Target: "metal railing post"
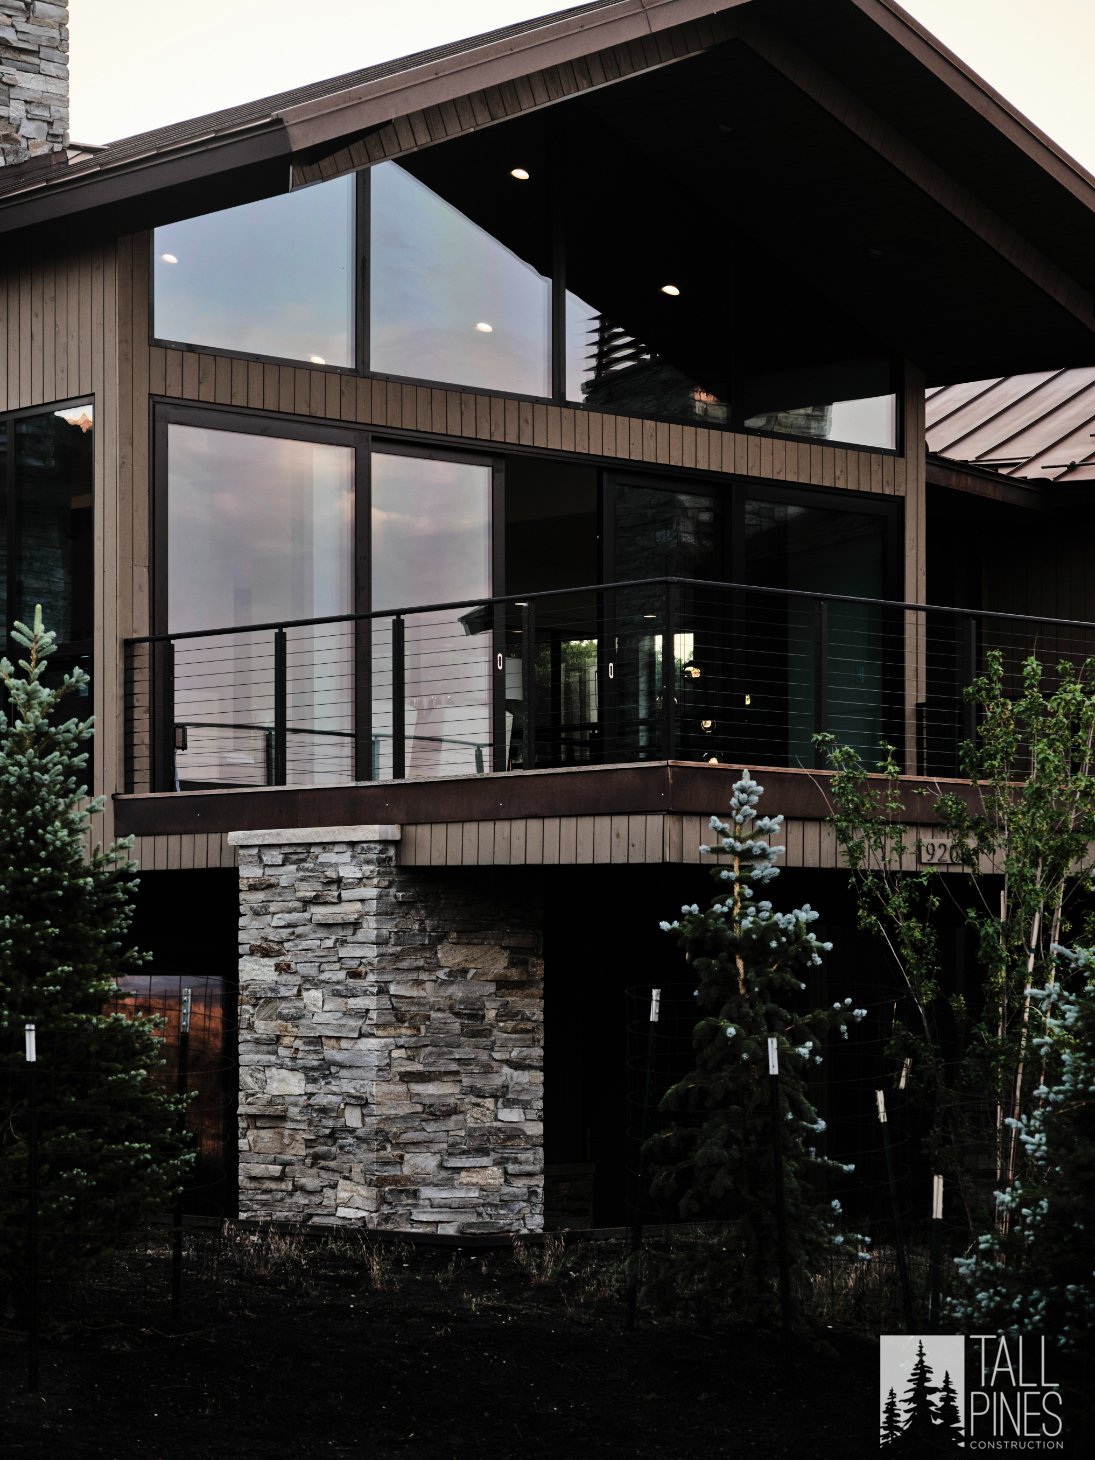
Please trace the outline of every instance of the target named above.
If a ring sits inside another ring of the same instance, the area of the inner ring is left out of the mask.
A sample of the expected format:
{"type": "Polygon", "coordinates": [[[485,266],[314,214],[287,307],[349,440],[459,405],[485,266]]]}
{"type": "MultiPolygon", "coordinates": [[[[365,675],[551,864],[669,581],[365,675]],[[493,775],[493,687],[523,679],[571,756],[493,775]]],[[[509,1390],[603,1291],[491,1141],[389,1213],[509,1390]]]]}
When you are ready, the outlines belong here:
{"type": "MultiPolygon", "coordinates": [[[[815,602],[815,663],[814,686],[814,730],[816,734],[824,734],[828,728],[829,679],[828,650],[829,633],[827,600],[818,598],[815,602]]],[[[815,746],[815,766],[824,766],[824,757],[815,746]]]]}
{"type": "Polygon", "coordinates": [[[978,662],[977,624],[972,614],[963,615],[961,623],[959,658],[960,694],[962,698],[961,725],[962,738],[972,744],[976,742],[977,726],[977,707],[975,702],[964,694],[964,690],[971,685],[977,676],[978,662]]]}
{"type": "Polygon", "coordinates": [[[152,681],[151,690],[153,747],[151,777],[153,791],[175,790],[174,665],[174,643],[170,640],[162,640],[155,645],[152,657],[152,681]]]}
{"type": "Polygon", "coordinates": [[[536,766],[536,748],[537,734],[536,711],[535,656],[536,615],[534,602],[525,602],[521,609],[522,627],[522,670],[524,702],[523,758],[525,770],[536,766]]]}
{"type": "Polygon", "coordinates": [[[676,753],[677,725],[675,638],[675,620],[674,585],[668,583],[664,585],[665,599],[665,608],[663,625],[661,678],[663,753],[665,759],[673,759],[676,753]]]}
{"type": "Polygon", "coordinates": [[[287,633],[282,627],[274,633],[274,724],[273,785],[285,785],[288,779],[287,772],[287,633]]]}
{"type": "Polygon", "coordinates": [[[394,615],[392,619],[391,643],[392,667],[392,778],[396,780],[405,778],[406,772],[405,676],[405,622],[402,616],[394,615]]]}

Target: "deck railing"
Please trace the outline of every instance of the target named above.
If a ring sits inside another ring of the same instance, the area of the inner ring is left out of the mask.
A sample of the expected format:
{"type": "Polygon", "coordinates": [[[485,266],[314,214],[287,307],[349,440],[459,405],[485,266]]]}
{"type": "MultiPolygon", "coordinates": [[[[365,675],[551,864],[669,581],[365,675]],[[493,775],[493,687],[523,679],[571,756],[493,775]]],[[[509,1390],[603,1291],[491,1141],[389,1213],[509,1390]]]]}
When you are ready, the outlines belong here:
{"type": "Polygon", "coordinates": [[[1002,653],[1007,680],[1018,693],[1021,664],[1035,654],[1052,677],[1060,660],[1080,663],[1095,654],[1095,624],[721,582],[663,578],[287,622],[275,622],[132,639],[125,643],[125,787],[131,791],[326,784],[671,759],[788,767],[817,765],[814,734],[827,730],[874,762],[886,741],[910,774],[958,775],[960,743],[974,734],[976,708],[963,694],[993,648],[1002,653]]]}

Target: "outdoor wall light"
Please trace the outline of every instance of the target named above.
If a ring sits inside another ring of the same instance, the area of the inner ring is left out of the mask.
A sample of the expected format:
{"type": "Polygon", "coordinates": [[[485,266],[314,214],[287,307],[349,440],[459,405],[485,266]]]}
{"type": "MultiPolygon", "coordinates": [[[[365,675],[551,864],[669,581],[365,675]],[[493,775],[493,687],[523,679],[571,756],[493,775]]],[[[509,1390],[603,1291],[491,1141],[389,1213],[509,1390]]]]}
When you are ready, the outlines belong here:
{"type": "Polygon", "coordinates": [[[308,357],[310,363],[321,365],[326,365],[326,361],[325,358],[318,355],[313,354],[308,357]]]}
{"type": "Polygon", "coordinates": [[[671,297],[679,297],[681,290],[674,284],[668,283],[661,286],[661,292],[671,297]]]}
{"type": "Polygon", "coordinates": [[[522,167],[516,167],[510,171],[510,176],[517,180],[525,181],[530,179],[530,174],[528,170],[522,167]]]}
{"type": "Polygon", "coordinates": [[[714,721],[709,719],[704,719],[700,721],[700,728],[705,733],[711,733],[714,728],[714,721]]]}

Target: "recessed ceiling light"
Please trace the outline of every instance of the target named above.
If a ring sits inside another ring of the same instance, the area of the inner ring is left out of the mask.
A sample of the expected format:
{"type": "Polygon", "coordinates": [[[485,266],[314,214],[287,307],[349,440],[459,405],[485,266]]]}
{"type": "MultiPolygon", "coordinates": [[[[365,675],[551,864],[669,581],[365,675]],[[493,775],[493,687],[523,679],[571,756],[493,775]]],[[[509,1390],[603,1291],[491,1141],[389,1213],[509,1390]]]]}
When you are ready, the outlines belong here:
{"type": "Polygon", "coordinates": [[[478,331],[484,333],[489,333],[493,332],[493,326],[486,322],[481,321],[476,323],[475,328],[478,331]]]}
{"type": "Polygon", "coordinates": [[[672,297],[678,297],[681,291],[677,285],[669,283],[661,286],[661,292],[672,297]]]}
{"type": "Polygon", "coordinates": [[[324,357],[314,354],[313,354],[308,357],[311,364],[324,365],[327,363],[324,357]]]}
{"type": "Polygon", "coordinates": [[[178,261],[177,257],[172,253],[164,252],[160,257],[163,262],[170,264],[176,264],[178,261]]]}
{"type": "Polygon", "coordinates": [[[522,167],[516,167],[511,170],[510,176],[518,180],[524,181],[530,179],[530,174],[528,170],[522,167]]]}

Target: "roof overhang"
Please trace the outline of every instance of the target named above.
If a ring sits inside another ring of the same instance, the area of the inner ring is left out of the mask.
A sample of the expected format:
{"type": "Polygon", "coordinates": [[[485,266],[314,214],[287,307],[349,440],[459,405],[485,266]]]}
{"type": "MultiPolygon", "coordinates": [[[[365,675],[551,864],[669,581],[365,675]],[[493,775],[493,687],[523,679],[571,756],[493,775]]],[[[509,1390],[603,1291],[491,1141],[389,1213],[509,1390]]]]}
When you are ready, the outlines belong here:
{"type": "MultiPolygon", "coordinates": [[[[933,384],[1090,362],[1095,354],[1095,181],[889,0],[603,0],[585,8],[446,49],[349,86],[253,105],[243,126],[228,113],[206,119],[205,132],[171,129],[152,135],[143,155],[137,138],[77,165],[25,176],[25,185],[0,195],[0,233],[28,248],[44,246],[63,220],[66,244],[75,223],[84,237],[127,231],[289,190],[292,162],[352,143],[379,128],[401,125],[407,154],[434,142],[434,135],[402,121],[521,80],[581,73],[588,58],[641,45],[647,70],[611,93],[614,71],[568,100],[546,85],[531,109],[551,129],[555,105],[627,110],[626,89],[674,68],[667,33],[687,25],[711,37],[702,96],[666,76],[663,91],[677,110],[660,116],[633,107],[626,122],[628,142],[651,159],[650,176],[707,193],[728,230],[739,230],[891,352],[916,361],[933,384]],[[720,106],[734,147],[719,156],[702,128],[714,123],[720,106]]],[[[505,109],[472,118],[461,130],[480,133],[513,115],[505,109]]],[[[655,211],[659,181],[644,202],[655,211]]]]}

